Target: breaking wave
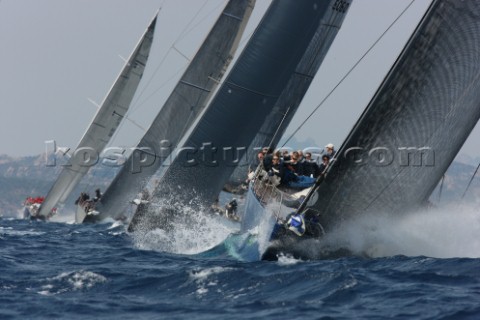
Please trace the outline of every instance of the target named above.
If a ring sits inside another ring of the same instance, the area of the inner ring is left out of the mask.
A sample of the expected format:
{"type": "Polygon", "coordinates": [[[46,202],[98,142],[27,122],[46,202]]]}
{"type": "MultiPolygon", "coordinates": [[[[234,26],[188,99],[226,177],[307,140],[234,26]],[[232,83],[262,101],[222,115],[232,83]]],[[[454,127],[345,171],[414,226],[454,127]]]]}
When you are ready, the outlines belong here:
{"type": "Polygon", "coordinates": [[[89,289],[93,287],[97,284],[106,282],[108,280],[103,276],[93,272],[87,271],[81,270],[83,271],[71,272],[66,272],[62,273],[57,276],[51,278],[47,278],[44,282],[47,282],[42,285],[37,293],[41,295],[55,295],[63,293],[70,291],[89,289]]]}
{"type": "MultiPolygon", "coordinates": [[[[210,213],[209,210],[199,205],[193,199],[190,203],[186,204],[179,202],[174,204],[175,211],[168,219],[169,221],[162,226],[156,226],[152,229],[151,226],[144,227],[132,233],[133,245],[139,249],[159,251],[180,254],[196,254],[208,250],[222,242],[232,233],[238,230],[240,224],[228,220],[210,213]]],[[[157,214],[167,206],[171,208],[171,203],[159,202],[149,209],[155,211],[157,214]]]]}

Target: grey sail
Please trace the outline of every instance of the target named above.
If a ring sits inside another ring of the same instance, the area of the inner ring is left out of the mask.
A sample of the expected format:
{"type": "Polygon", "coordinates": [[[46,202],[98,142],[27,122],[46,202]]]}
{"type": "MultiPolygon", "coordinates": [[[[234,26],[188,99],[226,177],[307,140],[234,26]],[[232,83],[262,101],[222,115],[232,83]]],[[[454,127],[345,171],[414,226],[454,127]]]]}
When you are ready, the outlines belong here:
{"type": "MultiPolygon", "coordinates": [[[[104,100],[87,130],[78,145],[75,151],[79,152],[85,148],[90,149],[89,154],[100,154],[108,143],[121,122],[129,107],[143,74],[150,51],[153,39],[155,26],[157,17],[155,16],[148,27],[104,100]]],[[[47,216],[52,209],[60,203],[63,203],[75,187],[90,168],[91,164],[75,161],[76,157],[72,157],[68,165],[64,167],[42,204],[39,213],[42,216],[47,216]]]]}
{"type": "Polygon", "coordinates": [[[171,94],[152,123],[150,127],[137,145],[138,152],[133,152],[102,197],[101,203],[97,208],[102,213],[96,218],[100,220],[110,216],[115,218],[120,216],[123,210],[147,184],[150,177],[156,173],[163,163],[170,155],[172,148],[177,145],[181,138],[204,108],[226,71],[238,47],[239,42],[254,6],[256,0],[230,0],[226,6],[171,94]],[[140,170],[134,170],[134,164],[149,158],[149,165],[142,166],[140,170]]]}
{"type": "Polygon", "coordinates": [[[255,32],[200,120],[185,140],[183,146],[160,180],[160,183],[153,196],[167,198],[174,196],[190,199],[195,198],[205,206],[213,203],[241,157],[241,151],[250,145],[294,73],[317,29],[330,3],[326,1],[315,0],[301,1],[276,1],[272,2],[255,32]]]}
{"type": "Polygon", "coordinates": [[[417,209],[425,203],[438,182],[451,163],[480,117],[480,1],[469,1],[446,0],[433,2],[389,73],[338,152],[336,161],[332,164],[324,180],[310,193],[301,210],[305,209],[307,213],[318,215],[321,222],[327,230],[344,219],[367,212],[400,214],[406,211],[417,209]]]}
{"type": "Polygon", "coordinates": [[[337,0],[332,0],[321,18],[320,25],[296,69],[275,105],[258,132],[243,158],[228,181],[234,185],[245,181],[249,165],[255,162],[256,156],[255,151],[267,146],[275,148],[280,140],[299,106],[315,75],[324,59],[340,28],[351,4],[351,0],[343,1],[341,6],[335,4],[337,0]]]}

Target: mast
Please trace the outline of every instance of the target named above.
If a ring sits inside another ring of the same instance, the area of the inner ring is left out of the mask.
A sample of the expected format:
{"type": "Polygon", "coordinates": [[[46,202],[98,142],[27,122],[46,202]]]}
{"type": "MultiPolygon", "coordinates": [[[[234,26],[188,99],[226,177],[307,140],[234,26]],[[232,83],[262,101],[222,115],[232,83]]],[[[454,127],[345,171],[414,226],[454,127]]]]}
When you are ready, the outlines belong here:
{"type": "Polygon", "coordinates": [[[440,1],[434,0],[414,33],[375,95],[337,153],[337,160],[332,164],[323,180],[307,197],[301,208],[302,213],[318,215],[323,226],[328,230],[338,222],[363,213],[383,213],[398,214],[417,209],[426,202],[436,185],[451,163],[480,117],[480,66],[478,55],[480,48],[480,3],[473,1],[464,2],[452,0],[440,1]]]}
{"type": "Polygon", "coordinates": [[[213,203],[238,162],[241,150],[249,146],[287,85],[313,37],[330,2],[317,0],[293,1],[276,0],[272,2],[252,37],[221,87],[200,120],[185,139],[182,148],[178,149],[177,156],[161,178],[159,185],[153,196],[169,199],[183,201],[195,198],[201,204],[209,206],[213,203]]]}
{"type": "Polygon", "coordinates": [[[97,207],[100,212],[98,220],[110,216],[115,218],[121,215],[123,210],[147,184],[150,177],[156,173],[163,163],[169,159],[172,149],[176,147],[182,137],[205,107],[213,92],[218,86],[232,59],[255,4],[255,0],[230,0],[194,57],[178,83],[149,128],[136,147],[139,152],[133,152],[102,197],[101,204],[97,207]],[[151,163],[137,171],[132,170],[135,161],[141,161],[140,157],[151,159],[151,163]]]}
{"type": "MultiPolygon", "coordinates": [[[[142,77],[151,47],[153,39],[155,26],[157,18],[156,14],[133,51],[95,116],[75,150],[82,150],[87,147],[92,153],[100,154],[108,143],[121,122],[129,107],[139,83],[142,77]]],[[[52,187],[46,197],[40,208],[39,215],[43,216],[47,216],[53,208],[57,206],[59,203],[63,203],[82,178],[88,171],[90,167],[72,157],[69,162],[63,169],[52,187]]]]}

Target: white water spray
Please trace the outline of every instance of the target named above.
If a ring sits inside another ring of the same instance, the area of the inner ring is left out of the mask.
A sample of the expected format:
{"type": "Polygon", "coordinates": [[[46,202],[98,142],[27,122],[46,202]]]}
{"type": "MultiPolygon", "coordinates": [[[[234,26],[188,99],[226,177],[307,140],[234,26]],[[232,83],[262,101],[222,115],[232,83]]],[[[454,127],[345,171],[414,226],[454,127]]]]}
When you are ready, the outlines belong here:
{"type": "MultiPolygon", "coordinates": [[[[224,218],[207,213],[208,211],[193,202],[188,204],[183,204],[179,202],[175,206],[179,214],[175,217],[174,222],[167,230],[157,228],[153,230],[141,230],[137,231],[132,234],[135,246],[140,249],[147,250],[151,250],[181,254],[196,254],[210,249],[223,241],[232,233],[238,230],[238,223],[231,222],[224,218]]],[[[157,203],[157,209],[152,210],[161,210],[163,203],[157,203]]]]}
{"type": "Polygon", "coordinates": [[[54,222],[64,223],[69,224],[74,224],[75,222],[75,213],[73,210],[69,210],[65,208],[63,208],[60,212],[54,215],[49,221],[54,222]]]}
{"type": "Polygon", "coordinates": [[[371,257],[378,257],[398,255],[415,256],[426,256],[440,258],[467,257],[474,258],[480,257],[480,208],[469,205],[450,205],[440,208],[430,209],[409,214],[392,216],[388,214],[378,215],[366,215],[346,222],[328,234],[324,240],[332,247],[347,248],[355,254],[365,254],[371,257]]]}

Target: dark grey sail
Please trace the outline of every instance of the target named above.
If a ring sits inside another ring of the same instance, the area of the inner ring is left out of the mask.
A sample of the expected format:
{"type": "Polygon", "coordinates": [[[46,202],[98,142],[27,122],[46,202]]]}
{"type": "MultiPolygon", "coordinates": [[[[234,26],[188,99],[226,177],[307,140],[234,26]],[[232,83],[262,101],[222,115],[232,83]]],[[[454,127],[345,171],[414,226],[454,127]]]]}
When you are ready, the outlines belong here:
{"type": "Polygon", "coordinates": [[[180,80],[154,120],[152,124],[138,144],[137,151],[133,152],[102,197],[101,203],[97,208],[100,212],[96,219],[101,220],[108,216],[116,218],[121,215],[123,210],[147,184],[151,176],[155,174],[165,160],[169,157],[172,150],[179,142],[182,137],[206,105],[212,93],[218,85],[230,63],[236,50],[255,3],[255,0],[231,0],[227,4],[180,80]],[[148,165],[144,161],[148,161],[148,165]]]}
{"type": "Polygon", "coordinates": [[[202,117],[185,141],[177,156],[161,178],[159,186],[153,195],[169,199],[172,195],[185,199],[196,198],[201,204],[208,205],[213,203],[241,157],[244,149],[250,145],[272,110],[296,69],[330,5],[330,1],[312,0],[299,1],[293,0],[275,0],[271,4],[253,35],[223,84],[202,117]]]}
{"type": "MultiPolygon", "coordinates": [[[[87,148],[97,154],[101,153],[112,137],[130,106],[132,100],[142,77],[152,44],[157,17],[156,15],[151,22],[114,83],[87,130],[77,146],[76,151],[80,151],[87,148]]],[[[86,165],[82,162],[76,161],[77,157],[72,157],[68,165],[64,167],[54,184],[47,195],[39,211],[39,215],[44,217],[48,216],[52,209],[59,204],[63,204],[67,198],[91,167],[92,164],[86,165]]]]}
{"type": "Polygon", "coordinates": [[[332,0],[326,9],[321,19],[320,25],[296,69],[275,105],[255,137],[241,161],[230,178],[230,183],[235,185],[245,181],[249,165],[255,162],[256,158],[256,151],[268,146],[275,148],[296,112],[315,75],[324,59],[343,22],[352,1],[350,0],[340,2],[332,0]]]}
{"type": "Polygon", "coordinates": [[[480,1],[435,0],[432,4],[384,81],[338,152],[337,159],[331,166],[324,180],[310,193],[301,210],[306,209],[306,213],[319,215],[321,222],[327,230],[342,220],[368,212],[400,214],[418,208],[424,204],[476,124],[480,116],[480,1]]]}

